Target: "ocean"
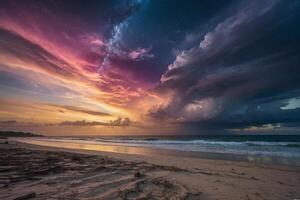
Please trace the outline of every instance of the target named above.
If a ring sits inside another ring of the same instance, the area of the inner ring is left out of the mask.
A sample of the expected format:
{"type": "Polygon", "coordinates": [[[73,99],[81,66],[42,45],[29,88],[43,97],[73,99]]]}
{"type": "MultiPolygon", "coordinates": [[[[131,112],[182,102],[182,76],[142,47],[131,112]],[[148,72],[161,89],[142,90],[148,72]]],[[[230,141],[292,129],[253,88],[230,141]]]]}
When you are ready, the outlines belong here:
{"type": "Polygon", "coordinates": [[[168,149],[184,151],[207,152],[219,153],[242,154],[265,155],[269,155],[300,158],[300,135],[226,135],[222,136],[159,136],[155,137],[151,136],[115,136],[97,137],[93,136],[87,137],[73,137],[67,139],[89,141],[93,143],[116,145],[136,146],[163,149],[168,149]]]}

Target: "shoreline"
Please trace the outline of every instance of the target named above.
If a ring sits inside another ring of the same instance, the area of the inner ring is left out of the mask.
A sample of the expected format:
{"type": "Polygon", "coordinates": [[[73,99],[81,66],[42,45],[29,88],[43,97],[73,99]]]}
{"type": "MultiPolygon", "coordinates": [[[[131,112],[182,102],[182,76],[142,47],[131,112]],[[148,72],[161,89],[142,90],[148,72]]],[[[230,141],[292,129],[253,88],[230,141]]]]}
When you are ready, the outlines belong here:
{"type": "MultiPolygon", "coordinates": [[[[34,192],[36,197],[32,199],[45,199],[45,197],[53,199],[65,198],[80,199],[102,199],[136,199],[156,196],[154,199],[161,199],[173,197],[179,199],[231,199],[268,199],[272,200],[295,199],[300,198],[300,192],[298,187],[300,183],[300,168],[280,165],[265,165],[243,162],[205,159],[159,155],[140,155],[72,149],[39,146],[17,142],[9,145],[1,144],[1,156],[9,156],[16,159],[0,159],[1,166],[6,166],[5,170],[10,169],[7,165],[13,167],[14,163],[4,163],[8,162],[22,162],[22,169],[26,166],[27,171],[30,175],[27,179],[21,180],[6,187],[0,187],[0,198],[10,200],[17,195],[21,196],[34,192]],[[39,174],[44,172],[49,174],[39,174]],[[156,191],[154,193],[148,191],[156,191]]],[[[2,182],[5,176],[15,179],[21,174],[11,176],[11,171],[6,175],[2,172],[0,177],[2,182]]]]}
{"type": "MultiPolygon", "coordinates": [[[[185,157],[184,154],[165,154],[160,151],[159,153],[160,149],[153,149],[157,151],[157,153],[144,154],[124,153],[117,152],[105,151],[86,149],[59,147],[50,146],[34,144],[27,143],[13,140],[18,147],[27,149],[36,150],[55,152],[65,152],[86,155],[104,156],[109,157],[115,159],[127,161],[142,161],[147,162],[151,164],[160,165],[173,166],[180,167],[186,169],[193,168],[192,165],[201,163],[201,165],[209,165],[214,164],[222,166],[233,166],[250,167],[266,169],[284,170],[291,171],[299,171],[299,182],[300,180],[300,166],[294,165],[281,164],[254,162],[250,162],[236,159],[238,160],[215,159],[211,157],[207,158],[198,156],[192,157],[185,157]],[[181,160],[185,162],[177,163],[181,160]]],[[[153,152],[152,149],[146,147],[142,148],[136,147],[142,149],[147,149],[153,152]]],[[[170,152],[178,152],[176,151],[170,150],[170,152]]]]}
{"type": "Polygon", "coordinates": [[[155,156],[159,155],[170,156],[184,157],[204,159],[215,160],[229,161],[238,162],[244,162],[257,164],[270,165],[283,165],[300,167],[300,160],[294,157],[272,156],[267,155],[239,154],[221,153],[207,152],[189,151],[181,150],[167,149],[147,147],[135,146],[131,146],[124,144],[100,144],[81,141],[69,141],[56,139],[54,140],[45,138],[41,139],[31,138],[12,138],[11,140],[25,143],[43,146],[53,147],[60,148],[62,147],[72,149],[92,150],[96,151],[117,153],[128,154],[144,155],[145,156],[150,155],[155,156]]]}

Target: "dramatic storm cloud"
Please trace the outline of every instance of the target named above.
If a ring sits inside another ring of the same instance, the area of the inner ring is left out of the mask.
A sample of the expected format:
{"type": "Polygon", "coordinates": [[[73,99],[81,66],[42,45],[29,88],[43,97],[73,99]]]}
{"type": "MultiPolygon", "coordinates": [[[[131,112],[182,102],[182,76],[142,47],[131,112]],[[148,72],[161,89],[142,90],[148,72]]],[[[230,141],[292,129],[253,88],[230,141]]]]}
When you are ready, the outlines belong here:
{"type": "Polygon", "coordinates": [[[171,118],[177,122],[199,124],[199,128],[237,128],[251,126],[261,126],[267,124],[295,123],[300,121],[300,109],[282,109],[291,99],[299,97],[300,70],[299,41],[300,26],[299,21],[299,6],[297,2],[285,2],[273,0],[269,1],[243,1],[227,16],[206,33],[202,37],[198,45],[190,49],[179,52],[174,62],[169,65],[167,72],[162,75],[160,85],[155,89],[159,92],[172,92],[172,98],[169,104],[156,110],[150,110],[150,115],[156,118],[155,114],[164,113],[166,118],[171,118]]]}
{"type": "Polygon", "coordinates": [[[267,0],[181,1],[120,0],[88,1],[74,0],[55,1],[47,0],[43,1],[29,0],[23,1],[3,0],[0,6],[0,111],[1,129],[21,129],[32,130],[44,133],[67,131],[80,134],[89,132],[98,133],[138,133],[142,134],[169,133],[177,134],[200,133],[204,130],[220,133],[228,133],[232,131],[289,131],[298,132],[300,121],[300,22],[300,1],[267,0]]]}

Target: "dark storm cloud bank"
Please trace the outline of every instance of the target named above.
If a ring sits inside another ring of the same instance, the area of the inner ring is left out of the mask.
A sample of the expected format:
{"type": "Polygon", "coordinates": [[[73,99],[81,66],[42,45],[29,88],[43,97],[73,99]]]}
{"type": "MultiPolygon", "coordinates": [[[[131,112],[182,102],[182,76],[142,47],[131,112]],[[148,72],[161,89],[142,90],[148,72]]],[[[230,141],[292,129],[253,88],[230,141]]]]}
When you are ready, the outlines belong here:
{"type": "Polygon", "coordinates": [[[283,110],[282,107],[286,106],[291,98],[296,98],[300,96],[300,22],[299,1],[282,1],[270,0],[268,1],[244,1],[236,7],[234,14],[227,17],[216,24],[215,28],[205,34],[200,43],[193,48],[181,52],[170,66],[168,70],[161,78],[161,83],[154,89],[159,93],[169,92],[174,94],[170,103],[164,107],[157,107],[150,110],[148,114],[153,118],[170,120],[174,122],[206,129],[221,129],[242,128],[252,126],[262,126],[266,124],[279,124],[286,125],[290,123],[294,124],[300,122],[300,109],[291,109],[283,110]]]}

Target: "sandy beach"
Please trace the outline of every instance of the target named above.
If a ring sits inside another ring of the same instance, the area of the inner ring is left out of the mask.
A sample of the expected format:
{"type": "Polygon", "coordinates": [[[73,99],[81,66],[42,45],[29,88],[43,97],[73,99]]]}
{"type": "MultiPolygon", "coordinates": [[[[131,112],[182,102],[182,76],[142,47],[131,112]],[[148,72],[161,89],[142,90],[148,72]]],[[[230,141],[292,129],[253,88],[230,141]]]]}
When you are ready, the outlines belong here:
{"type": "Polygon", "coordinates": [[[0,199],[6,200],[39,199],[135,199],[205,199],[252,200],[264,199],[275,200],[292,200],[300,198],[300,168],[295,166],[273,165],[266,165],[243,162],[203,159],[161,155],[140,155],[93,151],[40,146],[16,142],[18,143],[0,144],[0,199]]]}

